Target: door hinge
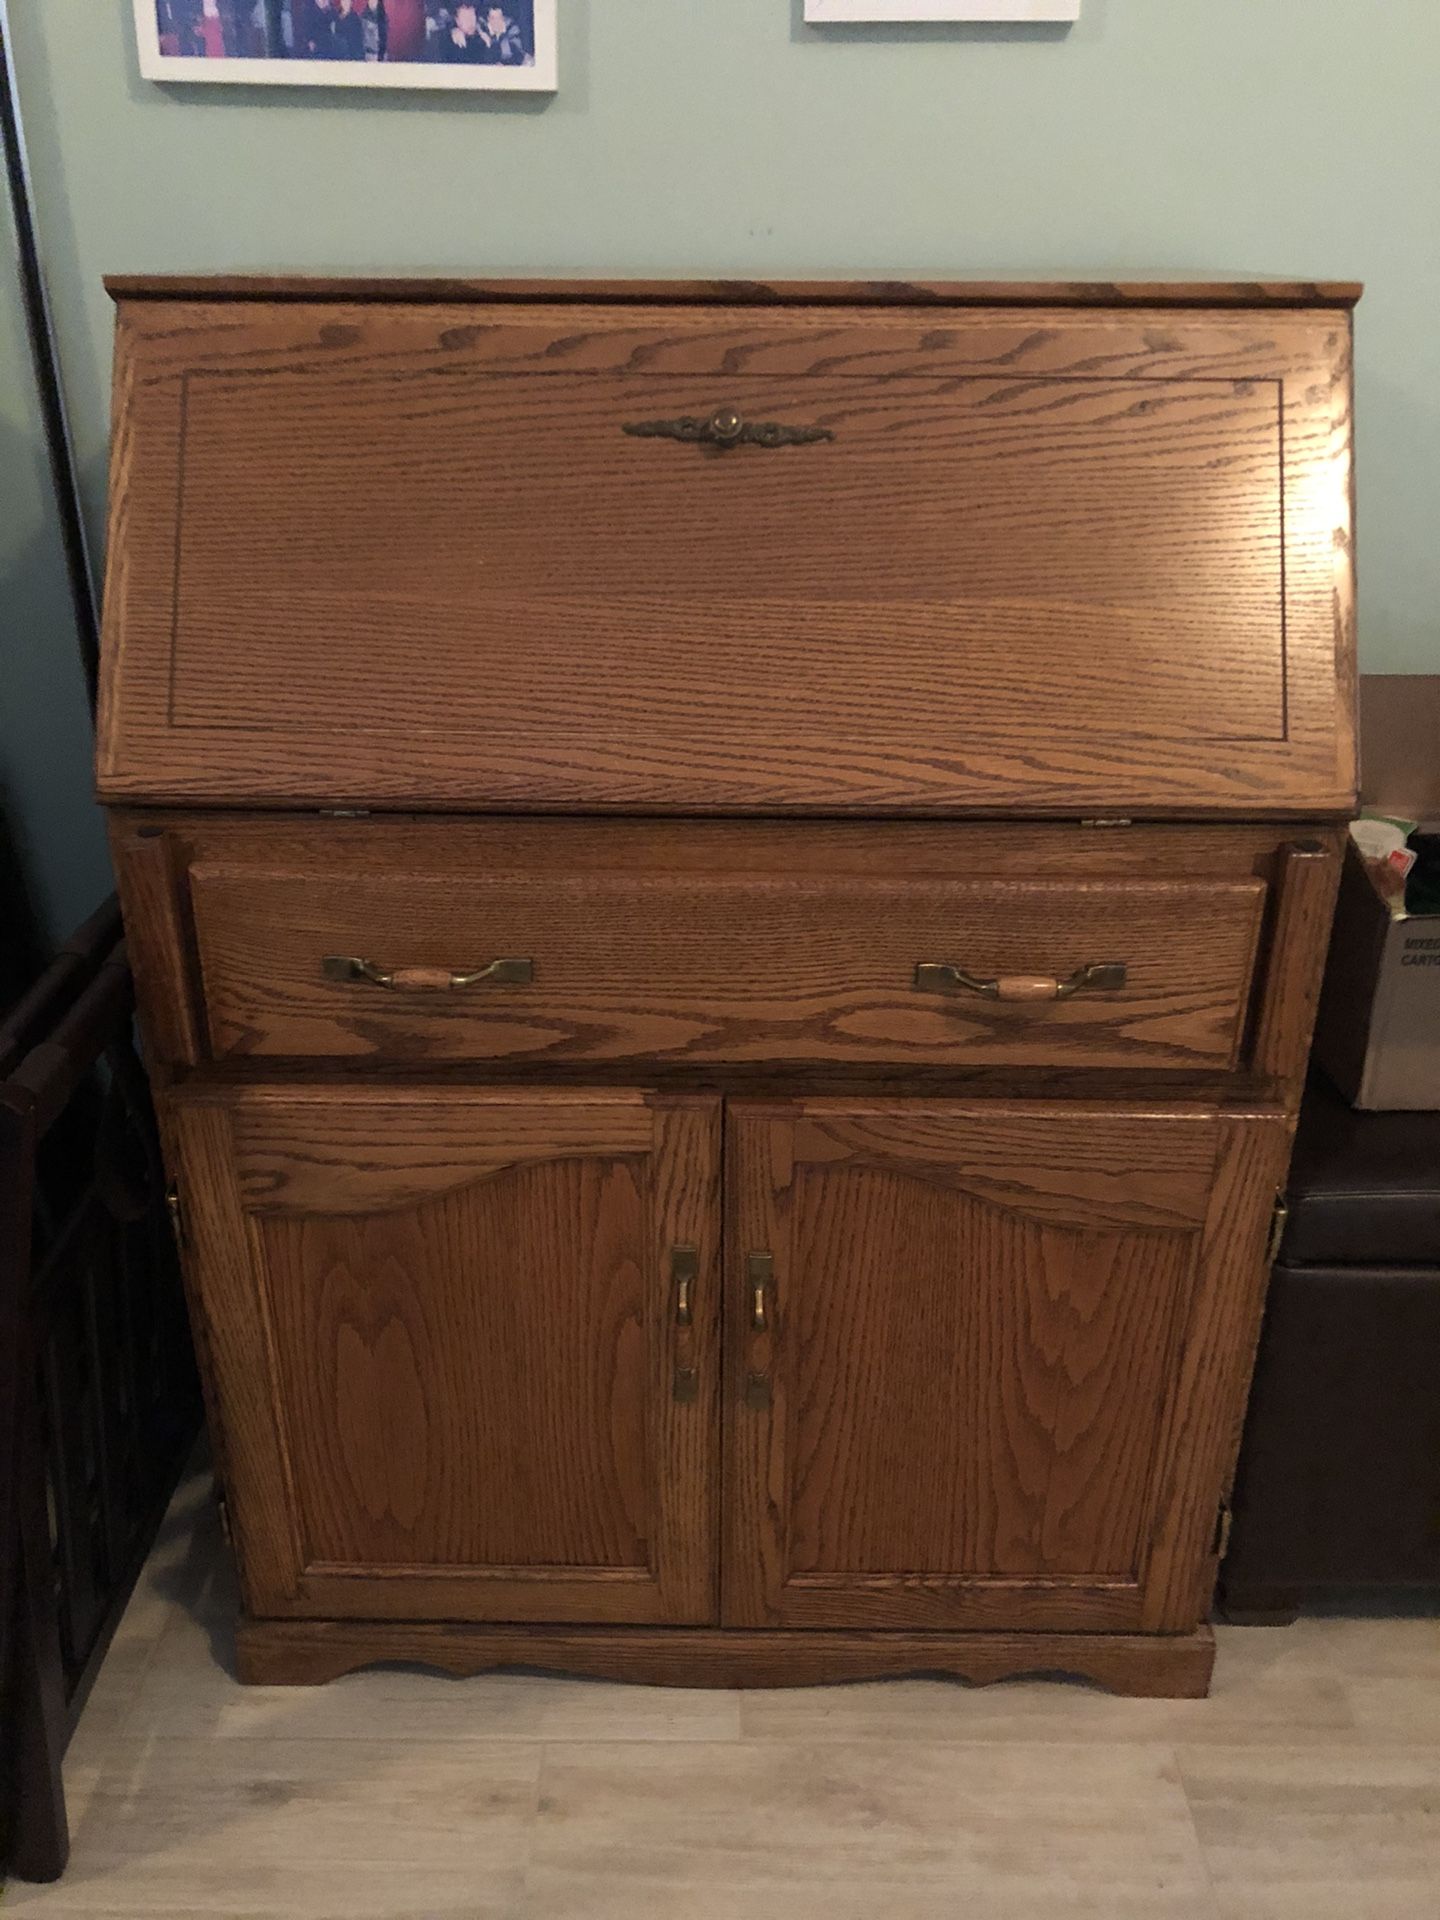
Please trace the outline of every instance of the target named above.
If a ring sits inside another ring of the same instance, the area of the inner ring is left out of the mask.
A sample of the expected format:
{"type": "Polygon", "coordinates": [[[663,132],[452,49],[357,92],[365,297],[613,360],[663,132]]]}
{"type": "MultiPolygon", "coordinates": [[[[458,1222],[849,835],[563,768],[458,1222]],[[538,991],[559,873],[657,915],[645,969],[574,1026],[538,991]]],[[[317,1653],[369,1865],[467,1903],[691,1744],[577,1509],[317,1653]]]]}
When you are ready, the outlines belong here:
{"type": "Polygon", "coordinates": [[[217,1488],[215,1498],[218,1517],[223,1537],[227,1545],[234,1547],[234,1539],[230,1511],[226,1494],[217,1488]]]}
{"type": "Polygon", "coordinates": [[[1081,828],[1098,829],[1110,829],[1129,828],[1134,824],[1130,816],[1096,816],[1094,817],[1083,817],[1080,822],[1081,828]]]}
{"type": "Polygon", "coordinates": [[[165,1203],[174,1239],[177,1249],[183,1250],[186,1243],[186,1234],[178,1183],[172,1182],[166,1190],[165,1203]]]}
{"type": "Polygon", "coordinates": [[[1288,1223],[1289,1213],[1287,1201],[1283,1191],[1277,1191],[1275,1198],[1266,1250],[1266,1266],[1273,1265],[1278,1257],[1288,1223]]]}
{"type": "Polygon", "coordinates": [[[317,810],[321,818],[348,819],[366,818],[370,816],[371,809],[358,807],[323,807],[317,810]]]}
{"type": "Polygon", "coordinates": [[[1229,1501],[1223,1497],[1219,1504],[1211,1549],[1211,1556],[1222,1563],[1228,1553],[1233,1525],[1233,1514],[1229,1501]]]}

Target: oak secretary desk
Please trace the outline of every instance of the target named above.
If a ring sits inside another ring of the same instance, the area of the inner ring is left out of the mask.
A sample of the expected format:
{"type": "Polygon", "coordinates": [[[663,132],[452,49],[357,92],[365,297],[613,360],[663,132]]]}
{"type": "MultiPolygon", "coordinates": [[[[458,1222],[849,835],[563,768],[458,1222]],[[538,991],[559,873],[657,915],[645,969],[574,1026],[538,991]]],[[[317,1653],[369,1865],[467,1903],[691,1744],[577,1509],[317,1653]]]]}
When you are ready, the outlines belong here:
{"type": "Polygon", "coordinates": [[[304,1683],[396,1657],[465,1672],[512,1664],[686,1684],[1064,1670],[1131,1692],[1204,1693],[1214,1653],[1206,1618],[1354,777],[1350,312],[1359,289],[1335,285],[608,284],[121,280],[100,773],[165,1129],[194,1321],[243,1581],[242,1675],[304,1683]]]}

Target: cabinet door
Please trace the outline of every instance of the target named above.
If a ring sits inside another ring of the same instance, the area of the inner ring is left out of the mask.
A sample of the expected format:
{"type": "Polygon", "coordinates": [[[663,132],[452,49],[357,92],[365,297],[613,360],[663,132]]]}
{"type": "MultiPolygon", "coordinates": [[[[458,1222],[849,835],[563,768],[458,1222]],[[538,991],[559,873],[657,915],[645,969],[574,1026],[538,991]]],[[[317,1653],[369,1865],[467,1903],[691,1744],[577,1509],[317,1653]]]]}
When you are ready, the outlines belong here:
{"type": "Polygon", "coordinates": [[[942,1103],[821,1100],[733,1107],[729,1144],[727,1550],[723,1617],[729,1624],[1187,1630],[1206,1605],[1219,1497],[1231,1464],[1263,1295],[1265,1239],[1288,1140],[1280,1117],[1232,1118],[1195,1109],[1130,1112],[1055,1106],[1011,1110],[942,1103]]]}
{"type": "Polygon", "coordinates": [[[542,1093],[250,1089],[178,1102],[174,1112],[192,1285],[211,1372],[247,1605],[255,1615],[696,1623],[715,1618],[719,1103],[622,1091],[542,1093]]]}

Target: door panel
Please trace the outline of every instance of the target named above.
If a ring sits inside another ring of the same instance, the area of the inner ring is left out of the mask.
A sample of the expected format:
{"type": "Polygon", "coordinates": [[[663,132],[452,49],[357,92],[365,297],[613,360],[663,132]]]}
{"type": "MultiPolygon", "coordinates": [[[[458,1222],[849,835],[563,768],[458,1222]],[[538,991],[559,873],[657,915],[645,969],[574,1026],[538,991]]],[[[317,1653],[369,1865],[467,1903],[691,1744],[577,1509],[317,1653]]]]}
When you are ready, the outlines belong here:
{"type": "Polygon", "coordinates": [[[713,1619],[718,1335],[718,1103],[630,1094],[342,1093],[263,1090],[177,1105],[184,1197],[196,1284],[211,1337],[214,1382],[233,1447],[227,1475],[251,1611],[384,1617],[704,1622],[713,1619]],[[687,1327],[675,1324],[675,1248],[694,1248],[687,1327]]]}
{"type": "Polygon", "coordinates": [[[833,1399],[801,1397],[793,1410],[790,1564],[796,1573],[875,1572],[1092,1575],[1134,1578],[1145,1516],[1150,1433],[1177,1337],[1177,1306],[1190,1264],[1192,1233],[1121,1228],[1079,1233],[878,1167],[804,1181],[796,1195],[791,1242],[793,1308],[788,1325],[795,1349],[840,1378],[833,1399]],[[883,1485],[894,1475],[884,1502],[834,1498],[835,1490],[883,1485]],[[827,1277],[845,1272],[848,1285],[832,1287],[827,1277]]]}
{"type": "Polygon", "coordinates": [[[1265,1221],[1285,1142],[1281,1124],[1178,1111],[1133,1115],[1055,1108],[1027,1114],[936,1103],[817,1102],[732,1107],[730,1134],[730,1421],[725,1618],[735,1624],[1094,1627],[1162,1624],[1191,1604],[1224,1469],[1214,1430],[1243,1394],[1244,1329],[1258,1309],[1265,1221]],[[764,1329],[756,1327],[756,1285],[765,1286],[764,1329]],[[1198,1371],[1207,1378],[1206,1400],[1185,1385],[1198,1371]]]}
{"type": "Polygon", "coordinates": [[[554,1160],[490,1178],[420,1206],[348,1217],[256,1216],[251,1237],[265,1274],[297,1483],[307,1488],[308,1543],[313,1562],[334,1567],[425,1560],[466,1565],[644,1567],[648,1521],[646,1326],[636,1310],[637,1248],[644,1235],[644,1166],[627,1159],[554,1160]],[[610,1446],[591,1453],[570,1444],[582,1432],[609,1434],[610,1446]],[[468,1432],[445,1432],[447,1411],[465,1408],[468,1432]],[[473,1498],[478,1461],[487,1465],[483,1498],[473,1498]]]}
{"type": "Polygon", "coordinates": [[[1349,328],[1332,313],[736,307],[141,300],[124,306],[118,349],[111,548],[127,562],[110,580],[100,771],[104,795],[690,812],[712,810],[1253,812],[1260,793],[1279,809],[1342,811],[1353,797],[1351,730],[1335,667],[1349,652],[1349,328]],[[754,431],[727,447],[662,430],[729,410],[754,431]],[[367,503],[348,517],[314,509],[337,496],[367,503]]]}
{"type": "MultiPolygon", "coordinates": [[[[175,587],[177,725],[213,727],[221,682],[230,726],[311,727],[362,635],[379,671],[435,707],[430,723],[458,736],[589,716],[606,737],[681,726],[702,706],[716,731],[816,725],[793,705],[800,667],[826,719],[881,739],[913,722],[916,694],[943,707],[958,740],[980,741],[1025,698],[1091,733],[1138,726],[1161,739],[1283,737],[1281,419],[1273,380],[1102,377],[1078,373],[841,373],[628,375],[521,370],[477,358],[437,367],[267,370],[196,368],[187,378],[182,560],[175,587]],[[712,411],[720,398],[758,421],[804,421],[828,443],[720,457],[625,431],[636,424],[712,411]],[[280,648],[303,620],[308,640],[286,668],[233,685],[217,664],[243,650],[280,648]],[[339,491],[384,502],[385,538],[369,516],[320,518],[312,504],[339,491]],[[1047,671],[1059,633],[1085,651],[1088,672],[1060,677],[1047,671]],[[478,539],[455,508],[491,475],[478,539]],[[401,664],[422,629],[432,670],[420,689],[401,664]],[[963,683],[940,665],[940,649],[964,653],[963,683]],[[1189,654],[1185,684],[1158,643],[1189,654]],[[1075,500],[1100,496],[1104,513],[1076,514],[1075,500]],[[634,710],[637,682],[654,708],[648,722],[634,710]]],[[[377,700],[365,723],[382,734],[406,727],[407,703],[377,700]]],[[[858,330],[826,348],[859,363],[874,343],[858,330]]]]}

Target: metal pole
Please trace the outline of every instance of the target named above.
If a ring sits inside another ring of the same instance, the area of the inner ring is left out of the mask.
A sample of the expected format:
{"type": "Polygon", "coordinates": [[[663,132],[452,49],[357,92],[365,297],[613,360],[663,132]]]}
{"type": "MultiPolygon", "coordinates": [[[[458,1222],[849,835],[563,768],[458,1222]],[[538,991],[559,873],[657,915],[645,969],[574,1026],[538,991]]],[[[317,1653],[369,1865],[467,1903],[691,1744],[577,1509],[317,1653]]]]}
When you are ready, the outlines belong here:
{"type": "Polygon", "coordinates": [[[0,0],[0,129],[15,232],[18,273],[79,647],[92,711],[95,705],[99,656],[99,603],[80,497],[74,452],[63,391],[53,322],[41,261],[8,13],[8,0],[0,0]]]}

